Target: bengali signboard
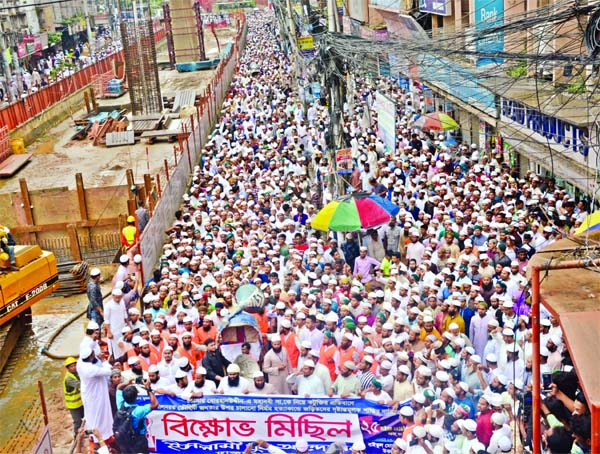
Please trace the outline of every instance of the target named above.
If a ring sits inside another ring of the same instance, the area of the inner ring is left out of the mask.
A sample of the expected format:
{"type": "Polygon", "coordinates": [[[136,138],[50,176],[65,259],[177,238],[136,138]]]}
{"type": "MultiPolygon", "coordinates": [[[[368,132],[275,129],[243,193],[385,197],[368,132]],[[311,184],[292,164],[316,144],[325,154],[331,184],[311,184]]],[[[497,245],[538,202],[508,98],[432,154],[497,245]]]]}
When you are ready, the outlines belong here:
{"type": "Polygon", "coordinates": [[[298,42],[298,50],[301,55],[309,57],[314,55],[314,41],[313,36],[305,36],[298,38],[297,44],[298,42]]]}
{"type": "Polygon", "coordinates": [[[451,2],[448,0],[419,0],[419,9],[421,12],[434,14],[438,15],[447,16],[451,15],[451,2]]]}
{"type": "MultiPolygon", "coordinates": [[[[502,52],[504,49],[504,31],[489,33],[485,32],[486,29],[502,25],[504,16],[504,0],[475,0],[475,30],[478,35],[475,43],[476,51],[488,53],[502,52]]],[[[503,63],[504,59],[491,56],[477,58],[476,66],[479,67],[494,63],[503,63]]]]}
{"type": "MultiPolygon", "coordinates": [[[[194,401],[190,401],[158,395],[160,407],[149,414],[147,420],[150,451],[163,454],[189,452],[217,452],[221,454],[240,454],[248,444],[261,438],[289,453],[295,453],[294,444],[299,439],[305,439],[309,444],[312,452],[324,452],[334,441],[350,444],[359,440],[368,445],[370,454],[390,453],[392,442],[402,434],[403,429],[397,413],[391,412],[391,408],[361,399],[317,398],[300,398],[292,396],[208,396],[194,401]]],[[[145,403],[148,398],[140,398],[138,403],[145,403]]]]}
{"type": "Polygon", "coordinates": [[[351,148],[346,148],[337,150],[335,155],[337,172],[339,174],[348,174],[352,173],[353,169],[353,162],[352,157],[351,148]]]}
{"type": "Polygon", "coordinates": [[[378,136],[383,142],[385,147],[385,151],[393,153],[395,152],[396,131],[395,123],[396,119],[396,107],[394,101],[387,97],[377,92],[376,98],[376,102],[378,117],[378,136]]]}
{"type": "Polygon", "coordinates": [[[42,44],[42,37],[39,35],[24,35],[21,43],[17,43],[17,54],[19,58],[22,58],[29,55],[39,52],[43,49],[42,44]]]}

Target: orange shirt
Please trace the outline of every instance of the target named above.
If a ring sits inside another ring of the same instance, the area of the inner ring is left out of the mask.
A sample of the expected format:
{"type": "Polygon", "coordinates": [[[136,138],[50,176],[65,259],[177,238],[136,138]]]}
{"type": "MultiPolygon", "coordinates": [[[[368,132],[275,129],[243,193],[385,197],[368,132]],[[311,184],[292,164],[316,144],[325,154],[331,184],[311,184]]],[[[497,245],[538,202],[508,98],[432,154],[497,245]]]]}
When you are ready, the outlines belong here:
{"type": "Polygon", "coordinates": [[[329,371],[330,375],[332,381],[335,381],[336,377],[337,370],[336,365],[334,358],[338,350],[336,346],[332,344],[328,346],[321,345],[320,349],[320,353],[319,362],[327,367],[329,371]]]}
{"type": "Polygon", "coordinates": [[[268,333],[269,324],[268,317],[265,311],[264,310],[262,314],[256,313],[252,313],[251,315],[255,318],[258,323],[260,330],[260,332],[264,334],[268,333]]]}
{"type": "Polygon", "coordinates": [[[195,339],[194,339],[198,344],[202,344],[209,338],[216,339],[217,333],[216,327],[212,326],[210,330],[207,332],[202,328],[204,327],[195,328],[195,339]]]}
{"type": "Polygon", "coordinates": [[[158,346],[155,346],[151,341],[150,343],[150,347],[151,351],[156,357],[161,358],[162,358],[162,353],[164,348],[166,344],[166,341],[161,338],[160,342],[158,346]]]}
{"type": "Polygon", "coordinates": [[[196,352],[195,346],[197,345],[192,342],[192,346],[191,346],[190,350],[186,350],[182,345],[177,350],[180,356],[181,357],[187,357],[194,370],[196,369],[196,365],[199,360],[201,360],[199,353],[204,353],[202,352],[196,352]]]}
{"type": "Polygon", "coordinates": [[[288,354],[292,368],[296,368],[298,364],[298,360],[300,352],[296,344],[296,335],[293,331],[289,331],[291,332],[286,336],[282,334],[282,344],[285,348],[288,354]]]}

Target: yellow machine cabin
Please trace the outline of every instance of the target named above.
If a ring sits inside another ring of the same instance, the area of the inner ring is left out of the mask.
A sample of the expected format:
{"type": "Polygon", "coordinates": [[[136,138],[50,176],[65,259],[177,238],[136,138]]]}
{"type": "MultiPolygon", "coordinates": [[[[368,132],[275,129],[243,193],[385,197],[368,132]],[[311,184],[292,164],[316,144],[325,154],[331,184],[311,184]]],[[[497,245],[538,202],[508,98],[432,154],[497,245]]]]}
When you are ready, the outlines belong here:
{"type": "Polygon", "coordinates": [[[48,295],[59,287],[56,259],[53,253],[41,250],[40,246],[35,245],[31,246],[14,246],[15,260],[15,265],[12,270],[9,263],[0,263],[0,311],[0,325],[4,324],[32,306],[35,302],[48,295]]]}

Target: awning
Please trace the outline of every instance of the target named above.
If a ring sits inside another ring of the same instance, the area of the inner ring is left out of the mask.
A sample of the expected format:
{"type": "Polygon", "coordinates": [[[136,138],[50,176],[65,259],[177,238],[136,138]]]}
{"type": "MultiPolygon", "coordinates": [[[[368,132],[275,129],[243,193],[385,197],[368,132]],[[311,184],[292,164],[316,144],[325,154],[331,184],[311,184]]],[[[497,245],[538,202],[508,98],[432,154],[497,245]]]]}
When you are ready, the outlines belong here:
{"type": "MultiPolygon", "coordinates": [[[[598,304],[600,293],[600,270],[593,266],[586,268],[579,268],[562,270],[540,271],[541,284],[540,291],[541,300],[545,307],[558,319],[577,374],[589,404],[598,407],[600,402],[600,344],[597,339],[600,328],[600,312],[598,304]]],[[[595,245],[600,239],[600,231],[590,235],[590,250],[580,244],[586,239],[584,235],[576,236],[571,239],[562,239],[548,246],[533,256],[529,263],[528,268],[534,265],[541,265],[550,259],[554,262],[565,260],[578,260],[600,257],[600,246],[595,245]]]]}

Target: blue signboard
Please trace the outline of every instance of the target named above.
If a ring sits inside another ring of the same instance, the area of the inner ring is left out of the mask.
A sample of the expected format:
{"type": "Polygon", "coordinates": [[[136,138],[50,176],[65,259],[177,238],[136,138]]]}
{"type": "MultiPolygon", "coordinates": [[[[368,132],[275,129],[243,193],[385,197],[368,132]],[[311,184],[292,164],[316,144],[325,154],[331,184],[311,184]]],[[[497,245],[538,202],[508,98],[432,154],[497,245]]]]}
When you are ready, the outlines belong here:
{"type": "Polygon", "coordinates": [[[419,0],[419,9],[421,12],[434,14],[438,15],[447,16],[451,14],[451,2],[448,0],[419,0]]]}
{"type": "MultiPolygon", "coordinates": [[[[491,33],[486,33],[485,30],[491,27],[499,26],[503,24],[504,14],[504,0],[475,0],[475,29],[478,35],[476,42],[476,51],[479,52],[491,53],[504,51],[504,32],[502,31],[491,33]]],[[[493,63],[502,63],[504,59],[491,56],[477,58],[476,67],[484,66],[493,63]]]]}
{"type": "MultiPolygon", "coordinates": [[[[272,396],[207,396],[189,401],[158,395],[159,407],[147,416],[148,437],[150,451],[163,454],[180,453],[217,452],[221,454],[239,454],[250,444],[258,439],[264,439],[288,453],[296,452],[293,444],[301,438],[308,442],[311,452],[325,452],[333,442],[339,442],[348,446],[357,440],[369,446],[369,454],[389,454],[393,441],[402,436],[404,425],[400,422],[398,413],[385,406],[364,399],[318,398],[303,398],[282,395],[272,396]]],[[[148,399],[140,396],[138,404],[148,403],[148,399]]],[[[401,406],[408,405],[410,401],[405,401],[401,406]]]]}

